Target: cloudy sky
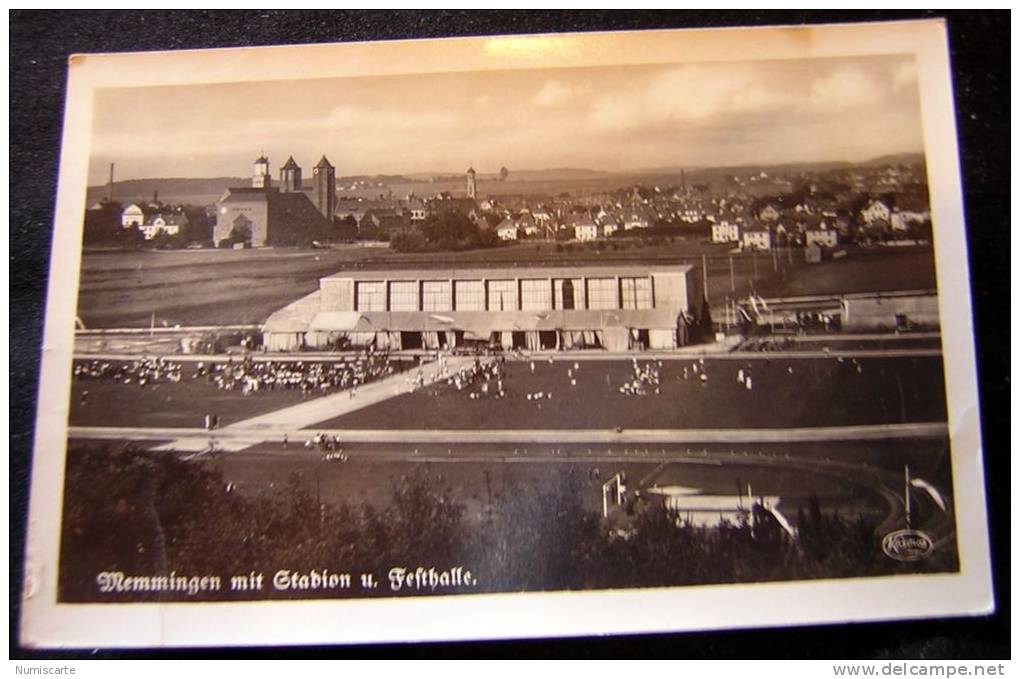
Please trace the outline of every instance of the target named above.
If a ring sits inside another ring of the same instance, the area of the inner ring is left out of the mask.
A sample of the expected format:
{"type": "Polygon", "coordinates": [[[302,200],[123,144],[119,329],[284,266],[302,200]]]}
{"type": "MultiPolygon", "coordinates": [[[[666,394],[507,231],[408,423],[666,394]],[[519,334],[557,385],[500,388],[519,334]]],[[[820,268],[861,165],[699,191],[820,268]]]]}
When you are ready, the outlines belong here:
{"type": "Polygon", "coordinates": [[[461,172],[471,164],[481,173],[496,172],[503,164],[512,170],[576,167],[610,171],[669,166],[708,166],[838,160],[857,161],[887,154],[923,150],[915,66],[912,55],[880,57],[505,71],[104,90],[96,94],[90,184],[104,183],[110,162],[117,162],[117,178],[248,176],[253,160],[264,150],[271,160],[273,177],[289,154],[308,169],[325,153],[342,175],[388,173],[461,172]]]}

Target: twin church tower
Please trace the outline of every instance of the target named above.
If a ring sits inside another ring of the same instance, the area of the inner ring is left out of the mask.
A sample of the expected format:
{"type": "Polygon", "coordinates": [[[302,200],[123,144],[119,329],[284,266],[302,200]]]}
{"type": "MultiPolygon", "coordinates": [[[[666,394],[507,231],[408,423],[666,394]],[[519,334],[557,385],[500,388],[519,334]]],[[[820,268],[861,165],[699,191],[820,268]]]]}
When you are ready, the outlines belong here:
{"type": "MultiPolygon", "coordinates": [[[[263,152],[255,161],[251,186],[228,188],[217,202],[213,241],[217,247],[252,247],[300,245],[319,239],[331,237],[337,205],[336,170],[324,155],[313,169],[313,180],[310,186],[305,186],[301,168],[291,155],[279,171],[279,185],[275,187],[270,171],[270,162],[263,152]]],[[[467,196],[473,200],[477,198],[477,176],[472,167],[467,172],[467,196]]]]}
{"type": "MultiPolygon", "coordinates": [[[[312,192],[312,202],[325,218],[332,220],[336,207],[336,170],[324,155],[313,169],[313,183],[310,189],[303,185],[302,169],[291,155],[280,169],[280,182],[279,191],[283,193],[312,192]]],[[[255,160],[252,183],[252,187],[258,189],[271,189],[272,180],[269,160],[264,154],[255,160]]]]}
{"type": "Polygon", "coordinates": [[[216,247],[261,247],[275,245],[301,245],[331,235],[337,203],[335,167],[323,156],[313,169],[313,181],[310,187],[304,185],[301,168],[291,156],[280,170],[279,186],[273,186],[269,159],[262,153],[255,161],[251,186],[229,187],[217,202],[213,240],[216,247]]]}

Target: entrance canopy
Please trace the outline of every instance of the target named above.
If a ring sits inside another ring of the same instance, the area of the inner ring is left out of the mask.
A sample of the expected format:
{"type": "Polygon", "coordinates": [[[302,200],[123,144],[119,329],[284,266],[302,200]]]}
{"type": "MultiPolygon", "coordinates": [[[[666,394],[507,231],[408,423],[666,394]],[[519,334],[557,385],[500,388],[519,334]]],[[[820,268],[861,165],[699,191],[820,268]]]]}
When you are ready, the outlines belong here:
{"type": "Polygon", "coordinates": [[[493,312],[479,311],[356,312],[320,311],[313,318],[308,329],[315,332],[425,332],[460,331],[477,339],[485,339],[495,332],[546,331],[580,331],[613,328],[627,328],[676,330],[678,318],[676,312],[668,310],[645,309],[641,310],[569,310],[493,312]]]}

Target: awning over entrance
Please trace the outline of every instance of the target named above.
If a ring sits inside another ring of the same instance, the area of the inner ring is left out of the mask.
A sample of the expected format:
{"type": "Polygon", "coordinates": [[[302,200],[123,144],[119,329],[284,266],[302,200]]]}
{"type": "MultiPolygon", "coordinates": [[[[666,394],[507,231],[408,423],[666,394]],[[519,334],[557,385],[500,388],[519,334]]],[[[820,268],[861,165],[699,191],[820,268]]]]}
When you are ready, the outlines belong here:
{"type": "MultiPolygon", "coordinates": [[[[371,323],[358,312],[325,311],[317,313],[309,327],[309,331],[318,332],[371,332],[375,330],[371,323]]],[[[378,328],[382,330],[386,328],[378,328]]]]}
{"type": "Polygon", "coordinates": [[[580,331],[613,328],[628,328],[676,330],[678,318],[676,311],[648,309],[644,310],[567,310],[488,312],[483,311],[401,312],[345,312],[329,311],[316,313],[308,329],[317,332],[426,332],[459,331],[474,339],[486,339],[496,332],[545,331],[580,331]]]}

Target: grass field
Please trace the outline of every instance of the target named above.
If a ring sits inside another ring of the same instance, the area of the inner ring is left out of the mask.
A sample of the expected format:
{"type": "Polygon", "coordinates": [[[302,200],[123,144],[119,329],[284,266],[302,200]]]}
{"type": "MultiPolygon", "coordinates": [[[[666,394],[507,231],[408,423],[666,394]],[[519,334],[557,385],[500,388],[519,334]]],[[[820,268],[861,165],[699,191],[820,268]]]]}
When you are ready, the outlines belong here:
{"type": "Polygon", "coordinates": [[[801,338],[794,336],[795,343],[787,349],[795,351],[820,351],[829,350],[836,351],[869,350],[867,351],[888,350],[927,349],[940,349],[942,345],[940,337],[913,337],[909,335],[899,335],[883,339],[862,339],[842,338],[829,336],[823,339],[805,341],[801,338]]]}
{"type": "Polygon", "coordinates": [[[573,387],[566,373],[573,365],[568,359],[553,363],[537,362],[534,374],[527,362],[509,362],[505,399],[470,399],[467,390],[460,392],[444,383],[393,399],[316,425],[310,428],[399,429],[559,429],[662,428],[758,428],[826,426],[929,421],[943,421],[946,417],[941,358],[861,358],[861,374],[849,359],[785,359],[776,355],[747,361],[705,360],[708,381],[704,385],[692,371],[693,361],[665,360],[660,370],[660,395],[622,395],[617,389],[633,375],[630,360],[580,362],[573,387]],[[751,366],[752,391],[737,383],[737,370],[751,366]],[[527,393],[552,392],[552,398],[528,400],[527,393]],[[688,367],[688,379],[683,378],[683,368],[688,367]]]}
{"type": "MultiPolygon", "coordinates": [[[[870,250],[856,250],[848,257],[819,264],[804,264],[793,269],[785,276],[770,275],[758,283],[759,294],[766,297],[778,297],[829,294],[841,294],[899,290],[935,289],[936,285],[934,258],[930,249],[899,250],[892,248],[874,248],[870,250]]],[[[771,262],[767,263],[771,274],[771,262]]]]}
{"type": "Polygon", "coordinates": [[[162,383],[140,387],[136,384],[126,385],[105,380],[77,380],[73,382],[69,423],[74,426],[200,427],[204,426],[205,414],[218,414],[222,426],[301,402],[302,398],[299,390],[268,391],[247,397],[243,396],[240,390],[224,391],[203,379],[195,380],[186,377],[179,383],[162,383]],[[86,402],[81,403],[81,396],[86,389],[89,393],[86,402]]]}
{"type": "MultiPolygon", "coordinates": [[[[444,267],[497,265],[644,262],[701,264],[702,253],[708,255],[709,298],[714,306],[721,306],[724,298],[732,295],[728,247],[691,241],[676,241],[653,246],[631,244],[619,251],[604,243],[597,249],[576,246],[558,251],[555,243],[537,242],[472,252],[399,254],[384,248],[355,247],[317,250],[277,249],[233,251],[201,250],[120,252],[86,252],[83,258],[78,303],[79,315],[88,328],[148,327],[155,313],[158,325],[217,325],[262,323],[273,312],[318,288],[320,278],[350,268],[444,267]]],[[[819,265],[807,265],[794,253],[793,263],[777,258],[778,272],[774,271],[771,255],[734,256],[733,279],[738,297],[751,290],[757,260],[757,289],[765,296],[926,288],[935,286],[931,252],[875,250],[819,265]]]]}

